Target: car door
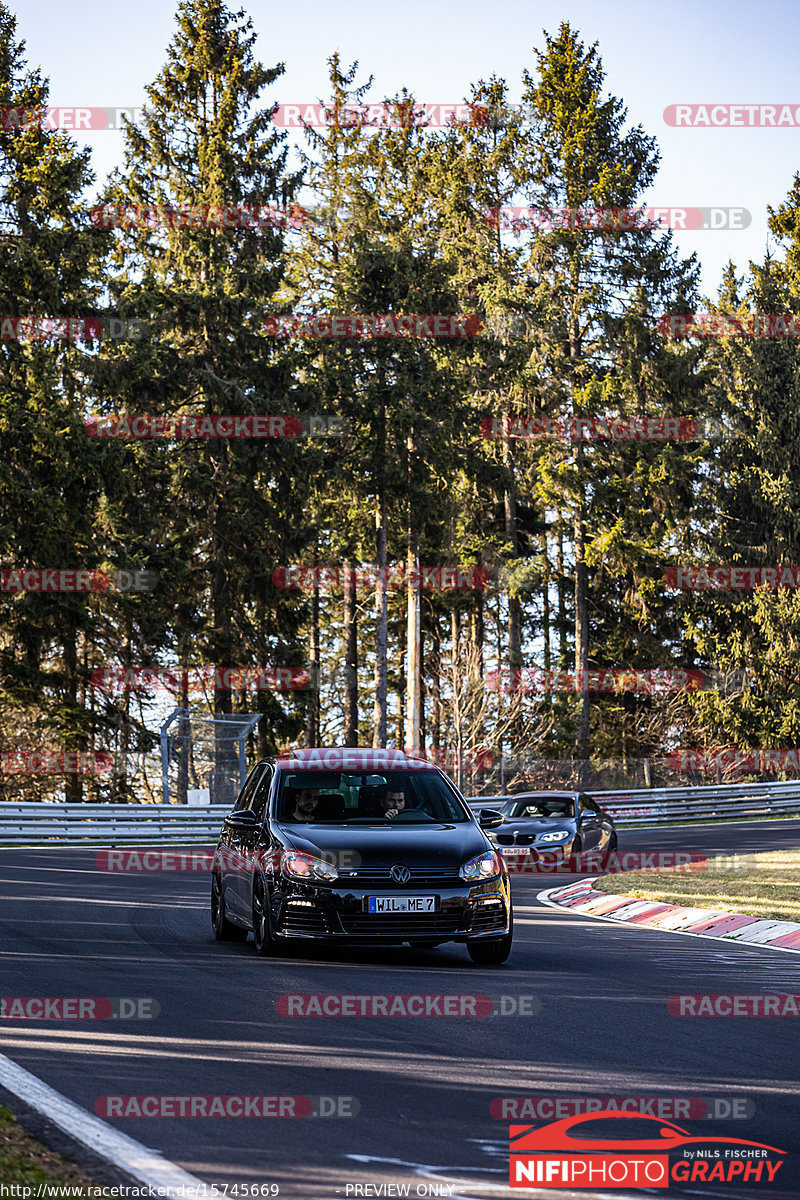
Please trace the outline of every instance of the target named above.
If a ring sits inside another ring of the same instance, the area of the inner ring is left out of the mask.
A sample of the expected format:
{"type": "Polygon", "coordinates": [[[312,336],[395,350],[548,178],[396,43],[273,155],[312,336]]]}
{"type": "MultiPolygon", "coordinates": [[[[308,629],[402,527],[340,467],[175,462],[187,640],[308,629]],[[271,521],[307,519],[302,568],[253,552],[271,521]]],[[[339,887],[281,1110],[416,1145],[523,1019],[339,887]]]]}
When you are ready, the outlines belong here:
{"type": "Polygon", "coordinates": [[[275,772],[271,765],[263,764],[265,768],[258,778],[250,798],[249,808],[255,813],[256,819],[252,828],[239,831],[238,849],[239,853],[239,870],[237,878],[237,886],[240,890],[240,897],[245,915],[250,916],[252,905],[252,895],[253,875],[258,866],[259,854],[264,845],[265,837],[265,820],[268,815],[268,803],[275,772]]]}
{"type": "Polygon", "coordinates": [[[601,850],[608,850],[612,837],[615,833],[615,828],[612,820],[609,816],[596,801],[592,801],[599,814],[599,818],[601,831],[598,845],[601,850]]]}
{"type": "Polygon", "coordinates": [[[271,770],[268,763],[259,763],[251,771],[230,814],[223,825],[222,840],[224,846],[225,870],[223,874],[225,902],[229,910],[239,916],[250,916],[249,866],[247,855],[257,823],[247,827],[236,826],[237,815],[252,809],[259,786],[266,770],[271,770]]]}
{"type": "Polygon", "coordinates": [[[589,850],[597,848],[600,842],[602,834],[601,814],[597,804],[587,795],[580,793],[578,811],[578,833],[580,837],[583,850],[589,850]]]}

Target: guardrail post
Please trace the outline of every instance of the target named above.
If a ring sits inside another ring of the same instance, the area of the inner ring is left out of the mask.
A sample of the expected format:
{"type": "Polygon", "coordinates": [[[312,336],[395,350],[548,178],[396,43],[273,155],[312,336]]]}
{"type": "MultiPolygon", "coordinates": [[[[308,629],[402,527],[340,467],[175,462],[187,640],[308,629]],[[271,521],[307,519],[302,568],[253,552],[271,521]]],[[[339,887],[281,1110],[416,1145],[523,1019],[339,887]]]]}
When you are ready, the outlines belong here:
{"type": "Polygon", "coordinates": [[[174,719],[188,711],[180,708],[173,711],[161,727],[160,734],[161,761],[162,773],[162,798],[165,805],[169,805],[169,761],[168,728],[174,719]]]}

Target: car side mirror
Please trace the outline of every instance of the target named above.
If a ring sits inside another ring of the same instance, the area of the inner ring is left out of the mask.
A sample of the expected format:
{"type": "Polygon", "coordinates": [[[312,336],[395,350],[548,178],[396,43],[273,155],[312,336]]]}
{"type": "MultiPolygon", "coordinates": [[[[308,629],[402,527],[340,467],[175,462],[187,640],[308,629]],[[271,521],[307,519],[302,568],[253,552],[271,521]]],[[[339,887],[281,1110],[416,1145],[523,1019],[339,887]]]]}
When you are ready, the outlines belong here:
{"type": "Polygon", "coordinates": [[[504,823],[504,817],[499,811],[491,809],[479,809],[478,818],[480,827],[485,830],[497,828],[504,823]]]}
{"type": "Polygon", "coordinates": [[[255,827],[258,819],[256,813],[250,809],[245,809],[240,811],[229,814],[225,819],[225,823],[230,827],[236,829],[251,829],[255,827]]]}

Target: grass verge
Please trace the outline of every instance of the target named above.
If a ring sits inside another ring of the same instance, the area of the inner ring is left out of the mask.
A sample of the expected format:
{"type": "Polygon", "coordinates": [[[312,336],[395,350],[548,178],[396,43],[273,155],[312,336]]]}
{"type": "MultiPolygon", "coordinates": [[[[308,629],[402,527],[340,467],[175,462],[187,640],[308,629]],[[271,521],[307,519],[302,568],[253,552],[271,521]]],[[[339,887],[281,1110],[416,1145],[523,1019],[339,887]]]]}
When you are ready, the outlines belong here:
{"type": "Polygon", "coordinates": [[[610,875],[599,879],[595,885],[597,890],[644,900],[657,900],[678,905],[715,909],[758,917],[800,922],[800,849],[752,854],[719,856],[718,860],[710,857],[706,871],[656,873],[630,872],[610,875]]]}
{"type": "Polygon", "coordinates": [[[99,1196],[103,1185],[97,1183],[79,1169],[39,1143],[19,1124],[9,1109],[0,1106],[0,1179],[2,1186],[0,1194],[24,1196],[23,1188],[29,1189],[28,1196],[36,1196],[40,1186],[42,1199],[64,1197],[99,1196]],[[7,1185],[16,1185],[18,1190],[12,1193],[7,1185]]]}

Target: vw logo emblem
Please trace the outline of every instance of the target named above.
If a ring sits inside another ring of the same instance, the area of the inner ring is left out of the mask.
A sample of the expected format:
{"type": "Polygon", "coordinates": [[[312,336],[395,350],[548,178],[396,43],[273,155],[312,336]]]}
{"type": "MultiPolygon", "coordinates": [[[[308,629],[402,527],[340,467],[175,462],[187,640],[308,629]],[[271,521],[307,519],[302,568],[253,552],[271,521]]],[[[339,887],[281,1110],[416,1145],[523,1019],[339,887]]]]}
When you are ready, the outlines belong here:
{"type": "Polygon", "coordinates": [[[411,877],[411,872],[406,866],[397,864],[390,869],[390,875],[395,882],[399,884],[404,884],[408,883],[411,877]]]}

